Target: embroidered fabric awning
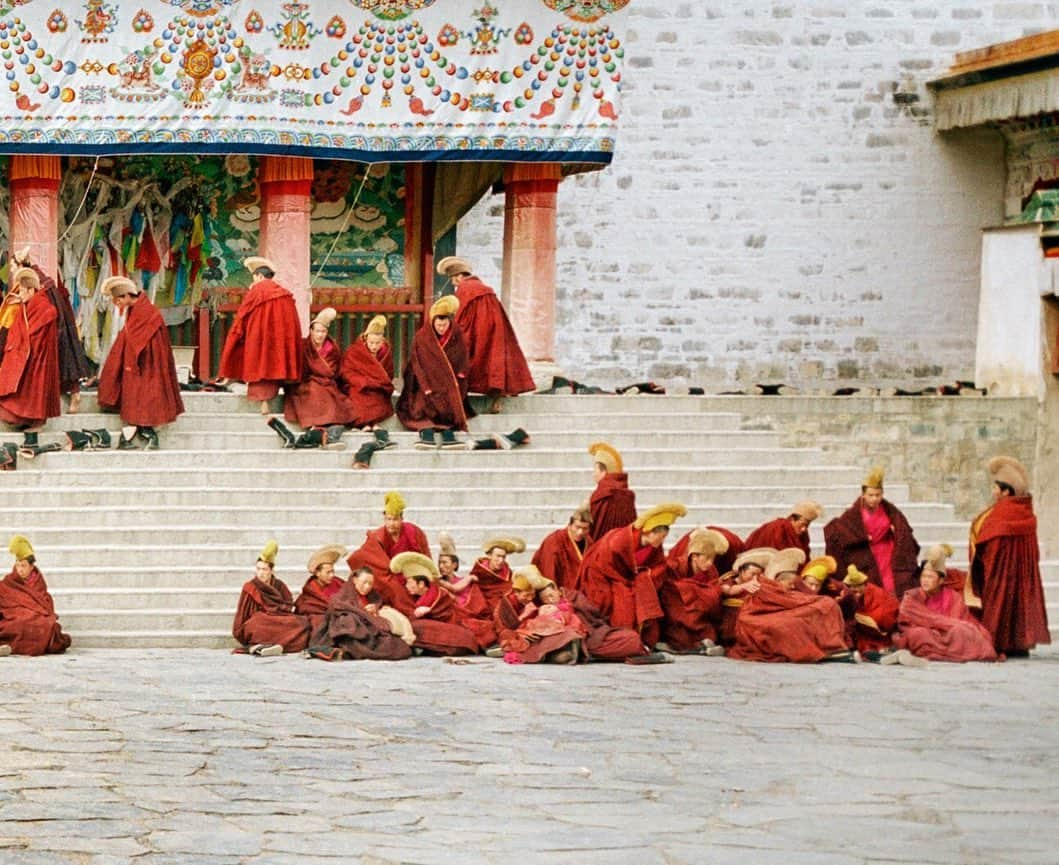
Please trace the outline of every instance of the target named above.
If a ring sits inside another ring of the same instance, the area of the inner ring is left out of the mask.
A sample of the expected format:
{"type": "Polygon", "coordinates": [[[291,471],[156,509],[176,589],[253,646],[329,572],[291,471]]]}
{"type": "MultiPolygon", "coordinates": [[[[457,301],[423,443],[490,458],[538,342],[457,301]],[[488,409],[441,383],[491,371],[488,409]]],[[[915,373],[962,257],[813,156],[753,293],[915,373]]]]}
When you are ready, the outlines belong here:
{"type": "Polygon", "coordinates": [[[288,154],[383,162],[441,160],[606,163],[612,158],[619,115],[627,0],[197,0],[83,0],[76,4],[0,0],[0,45],[8,86],[0,98],[0,153],[123,154],[139,152],[288,154]]]}

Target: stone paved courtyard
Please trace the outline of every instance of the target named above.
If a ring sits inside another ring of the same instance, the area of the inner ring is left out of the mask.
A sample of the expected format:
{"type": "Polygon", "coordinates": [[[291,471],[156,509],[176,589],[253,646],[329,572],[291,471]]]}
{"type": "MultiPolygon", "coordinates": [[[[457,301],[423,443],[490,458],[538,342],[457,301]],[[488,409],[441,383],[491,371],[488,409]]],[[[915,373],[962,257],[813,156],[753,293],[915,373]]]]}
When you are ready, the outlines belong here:
{"type": "Polygon", "coordinates": [[[801,667],[685,657],[667,666],[514,667],[480,658],[462,665],[422,658],[400,663],[325,663],[294,657],[259,659],[214,652],[83,650],[64,657],[0,659],[0,863],[7,865],[210,863],[216,865],[575,863],[579,864],[858,865],[869,863],[1054,865],[1059,858],[1059,651],[1004,665],[932,665],[926,669],[840,665],[801,667]]]}

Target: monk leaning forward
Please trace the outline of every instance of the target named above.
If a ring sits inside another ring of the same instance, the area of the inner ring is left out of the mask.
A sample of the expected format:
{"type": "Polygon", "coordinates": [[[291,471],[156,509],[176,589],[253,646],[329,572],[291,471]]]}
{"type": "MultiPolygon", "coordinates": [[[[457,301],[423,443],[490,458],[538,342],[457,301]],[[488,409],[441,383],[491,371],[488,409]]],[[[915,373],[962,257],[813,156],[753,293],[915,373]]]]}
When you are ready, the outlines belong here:
{"type": "Polygon", "coordinates": [[[699,528],[685,535],[673,548],[667,558],[667,569],[659,594],[664,614],[661,629],[661,641],[655,648],[659,650],[716,656],[725,654],[719,643],[719,628],[722,611],[722,594],[720,576],[714,563],[717,557],[728,550],[728,540],[716,530],[699,528]]]}
{"type": "Polygon", "coordinates": [[[635,492],[630,489],[620,453],[608,443],[596,442],[589,446],[588,451],[593,459],[593,468],[596,487],[589,500],[589,508],[591,516],[591,542],[595,542],[614,529],[630,525],[636,518],[635,492]]]}
{"type": "Polygon", "coordinates": [[[504,659],[510,663],[535,663],[546,662],[564,664],[575,664],[581,659],[581,641],[587,634],[587,630],[570,604],[544,604],[539,606],[535,603],[536,593],[530,573],[536,572],[536,576],[543,579],[532,565],[525,571],[521,570],[513,576],[510,589],[500,600],[494,612],[494,622],[504,655],[504,659]]]}
{"type": "Polygon", "coordinates": [[[439,585],[440,573],[432,560],[427,556],[409,551],[394,557],[390,564],[391,571],[402,574],[406,580],[406,588],[414,603],[411,619],[416,638],[415,645],[417,652],[448,656],[475,654],[488,647],[480,644],[474,632],[463,626],[454,602],[449,594],[439,585]]]}
{"type": "Polygon", "coordinates": [[[760,526],[749,534],[744,541],[745,549],[769,547],[778,550],[796,547],[804,551],[807,560],[811,556],[809,533],[811,523],[822,515],[823,509],[816,501],[804,500],[793,506],[788,516],[775,519],[760,526]]]}
{"type": "Polygon", "coordinates": [[[293,600],[290,590],[273,572],[279,544],[270,540],[256,561],[254,577],[243,586],[233,623],[232,633],[234,638],[254,655],[268,656],[301,651],[307,645],[310,632],[309,617],[295,614],[293,600]]]}
{"type": "Polygon", "coordinates": [[[54,604],[43,576],[37,567],[34,551],[29,541],[24,536],[14,536],[8,546],[15,559],[14,569],[0,581],[0,654],[37,655],[64,653],[71,643],[71,638],[62,631],[54,609],[54,604]]]}
{"type": "Polygon", "coordinates": [[[411,646],[415,638],[407,618],[384,602],[380,595],[374,591],[371,569],[363,568],[352,574],[350,579],[329,601],[320,624],[314,631],[309,652],[310,657],[331,661],[344,660],[404,660],[411,656],[411,646]]]}
{"type": "Polygon", "coordinates": [[[867,575],[850,564],[843,582],[850,592],[853,617],[847,620],[847,638],[865,660],[886,664],[903,664],[909,666],[922,666],[927,662],[908,651],[894,647],[893,640],[897,627],[899,604],[896,597],[881,587],[870,582],[867,575]]]}

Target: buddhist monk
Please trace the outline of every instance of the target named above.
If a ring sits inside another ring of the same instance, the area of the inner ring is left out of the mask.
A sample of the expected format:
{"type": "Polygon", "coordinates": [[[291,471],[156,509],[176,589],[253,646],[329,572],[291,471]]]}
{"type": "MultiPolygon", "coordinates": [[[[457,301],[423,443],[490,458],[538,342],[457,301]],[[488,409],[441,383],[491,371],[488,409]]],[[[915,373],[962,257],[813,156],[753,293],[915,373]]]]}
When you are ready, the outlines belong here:
{"type": "Polygon", "coordinates": [[[805,500],[794,505],[787,517],[776,518],[760,526],[747,536],[744,542],[745,549],[768,547],[778,550],[795,547],[802,549],[808,559],[810,555],[810,547],[809,530],[812,522],[822,516],[823,510],[817,501],[805,500]]]}
{"type": "Polygon", "coordinates": [[[415,332],[403,375],[403,389],[396,405],[397,416],[404,426],[419,433],[416,448],[432,449],[439,441],[435,434],[440,432],[440,445],[446,448],[465,448],[455,437],[455,430],[467,431],[467,418],[474,415],[467,401],[468,356],[463,334],[453,318],[460,304],[454,295],[447,295],[434,302],[422,327],[415,332]]]}
{"type": "Polygon", "coordinates": [[[595,442],[587,449],[593,460],[593,468],[596,487],[589,500],[589,508],[591,515],[591,530],[590,543],[598,540],[614,529],[626,527],[636,520],[635,493],[628,487],[628,476],[624,471],[621,455],[615,448],[604,442],[595,442]]]}
{"type": "Polygon", "coordinates": [[[721,575],[722,612],[720,626],[718,630],[718,641],[725,647],[730,647],[735,641],[735,629],[739,613],[746,600],[759,590],[764,571],[771,559],[778,551],[772,548],[764,547],[747,549],[736,558],[731,571],[721,575]]]}
{"type": "Polygon", "coordinates": [[[453,539],[448,532],[440,532],[438,537],[440,550],[438,558],[439,586],[450,594],[456,606],[458,622],[474,632],[479,644],[489,648],[494,646],[497,641],[495,630],[492,621],[492,609],[478,584],[479,576],[473,572],[464,577],[459,576],[459,560],[453,539]]]}
{"type": "Polygon", "coordinates": [[[410,658],[415,637],[408,619],[385,603],[373,589],[371,569],[364,568],[354,572],[349,580],[328,603],[320,626],[313,632],[308,653],[310,657],[328,661],[351,660],[402,660],[410,658]]]}
{"type": "Polygon", "coordinates": [[[810,594],[828,596],[838,603],[843,612],[843,617],[848,621],[853,618],[855,611],[855,599],[844,583],[834,577],[838,568],[836,560],[829,556],[823,556],[809,562],[803,566],[799,580],[795,582],[795,590],[810,594]]]}
{"type": "Polygon", "coordinates": [[[997,657],[991,633],[970,613],[959,593],[945,585],[947,557],[953,553],[949,545],[936,545],[929,550],[919,569],[919,589],[909,589],[902,597],[898,620],[899,631],[894,638],[894,645],[928,660],[956,662],[981,661],[995,661],[997,657]]]}
{"type": "Polygon", "coordinates": [[[276,269],[269,259],[252,255],[243,262],[252,275],[252,284],[243,299],[225,341],[220,362],[220,376],[247,382],[247,398],[252,401],[260,401],[262,415],[269,415],[269,403],[278,393],[281,385],[300,381],[302,369],[302,329],[293,295],[289,290],[275,281],[276,269]]]}
{"type": "Polygon", "coordinates": [[[300,380],[284,389],[284,415],[287,421],[298,424],[305,428],[352,424],[354,416],[348,397],[340,387],[339,369],[342,357],[340,348],[329,334],[329,329],[338,314],[335,309],[328,307],[319,312],[310,324],[309,334],[302,342],[302,371],[300,380]]]}
{"type": "Polygon", "coordinates": [[[564,610],[555,605],[545,609],[535,603],[536,592],[528,576],[522,572],[513,577],[509,591],[501,598],[494,612],[494,620],[505,660],[511,663],[540,663],[577,664],[581,655],[581,642],[587,631],[570,605],[564,610]]]}
{"type": "Polygon", "coordinates": [[[586,506],[581,506],[570,515],[567,526],[554,531],[545,537],[532,558],[532,563],[544,576],[561,588],[573,584],[588,544],[592,521],[590,509],[586,506]]]}
{"type": "Polygon", "coordinates": [[[108,355],[99,377],[98,400],[101,407],[117,411],[123,424],[118,446],[119,451],[137,449],[137,438],[143,438],[145,451],[157,449],[159,445],[156,427],[173,422],[184,411],[168,329],[160,312],[133,281],[125,277],[115,276],[104,280],[102,291],[111,298],[115,306],[126,320],[108,355]]]}
{"type": "Polygon", "coordinates": [[[826,553],[834,558],[842,572],[851,564],[868,576],[870,581],[900,598],[907,589],[913,586],[919,548],[912,529],[903,513],[883,496],[884,473],[882,467],[874,467],[868,473],[861,486],[861,494],[846,511],[829,522],[824,529],[826,553]]]}
{"type": "Polygon", "coordinates": [[[1029,476],[1024,466],[1012,457],[998,456],[989,461],[988,468],[993,484],[993,504],[975,518],[970,529],[970,606],[980,605],[982,622],[992,635],[996,652],[1009,658],[1026,657],[1034,645],[1051,643],[1039,563],[1039,548],[1032,496],[1029,491],[1029,476]]]}
{"type": "Polygon", "coordinates": [[[405,588],[406,582],[404,576],[390,571],[390,563],[394,556],[403,552],[417,552],[430,557],[430,548],[425,534],[418,526],[404,519],[406,504],[402,495],[394,490],[385,495],[382,526],[367,533],[364,543],[349,555],[347,563],[351,571],[364,567],[370,568],[375,576],[375,587],[388,604],[407,616],[411,615],[414,605],[405,588]]]}
{"type": "Polygon", "coordinates": [[[310,632],[309,617],[295,614],[293,599],[289,588],[274,573],[275,560],[278,553],[278,544],[273,540],[268,542],[256,561],[254,577],[243,586],[232,628],[233,637],[253,655],[268,656],[301,651],[308,643],[310,632]]]}
{"type": "Polygon", "coordinates": [[[506,559],[509,555],[523,552],[526,548],[523,539],[516,537],[494,537],[486,540],[482,546],[485,556],[477,559],[471,569],[470,574],[475,578],[489,608],[492,613],[501,597],[509,591],[512,571],[506,559]]]}
{"type": "Polygon", "coordinates": [[[340,545],[327,545],[315,551],[309,558],[307,567],[309,575],[294,605],[294,613],[309,618],[312,630],[315,631],[322,623],[325,611],[330,602],[345,584],[344,580],[335,574],[335,562],[347,552],[345,547],[340,545]]]}
{"type": "Polygon", "coordinates": [[[462,625],[451,596],[438,585],[440,573],[432,560],[427,556],[412,551],[394,557],[390,564],[391,571],[402,574],[406,580],[406,589],[415,602],[411,619],[416,638],[415,646],[418,653],[423,653],[448,656],[475,654],[487,647],[480,644],[474,633],[462,625]]]}
{"type": "Polygon", "coordinates": [[[728,550],[727,538],[714,530],[698,528],[684,536],[673,548],[667,558],[667,570],[659,594],[664,616],[661,626],[661,642],[655,646],[656,650],[715,656],[724,655],[724,649],[718,643],[718,632],[722,611],[722,597],[720,576],[714,563],[717,557],[728,550]]]}
{"type": "Polygon", "coordinates": [[[346,349],[341,362],[341,376],[348,390],[348,398],[353,414],[352,425],[371,431],[376,431],[379,424],[394,414],[392,399],[394,388],[394,361],[392,349],[385,335],[387,320],[385,316],[375,315],[362,334],[346,349]]]}
{"type": "Polygon", "coordinates": [[[350,581],[356,593],[356,598],[368,613],[381,618],[388,622],[390,631],[410,646],[415,643],[415,634],[410,620],[406,616],[387,604],[380,594],[374,589],[374,575],[370,568],[362,567],[350,574],[350,581]]]}
{"type": "Polygon", "coordinates": [[[853,617],[847,620],[846,631],[848,640],[865,660],[886,664],[903,664],[909,666],[923,666],[926,662],[907,651],[896,650],[893,644],[893,636],[896,631],[899,611],[899,604],[896,597],[880,586],[870,583],[867,575],[860,571],[853,565],[849,565],[843,582],[851,594],[853,617]]]}
{"type": "Polygon", "coordinates": [[[495,291],[473,274],[470,262],[454,255],[440,259],[437,265],[438,273],[449,278],[454,286],[459,305],[456,322],[463,334],[467,344],[468,362],[467,378],[469,392],[483,394],[492,398],[490,412],[498,412],[500,398],[535,390],[535,384],[513,328],[495,291]]]}
{"type": "Polygon", "coordinates": [[[54,609],[54,604],[43,576],[36,564],[35,553],[28,539],[22,536],[14,536],[9,543],[9,550],[15,559],[13,570],[0,581],[0,645],[4,650],[0,654],[39,655],[64,653],[71,644],[71,638],[62,631],[54,609]]]}

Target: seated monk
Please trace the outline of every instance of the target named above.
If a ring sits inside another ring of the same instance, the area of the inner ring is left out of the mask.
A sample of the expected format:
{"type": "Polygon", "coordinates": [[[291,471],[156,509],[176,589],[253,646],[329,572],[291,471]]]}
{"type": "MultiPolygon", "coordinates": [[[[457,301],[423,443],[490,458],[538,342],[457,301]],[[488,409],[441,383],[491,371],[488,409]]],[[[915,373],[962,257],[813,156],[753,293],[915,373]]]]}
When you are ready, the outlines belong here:
{"type": "Polygon", "coordinates": [[[298,381],[284,388],[284,415],[287,421],[300,425],[305,428],[353,424],[354,414],[348,398],[340,386],[339,372],[341,360],[341,347],[329,336],[329,329],[337,315],[335,308],[327,307],[319,312],[310,325],[309,335],[302,342],[302,372],[298,381]]]}
{"type": "Polygon", "coordinates": [[[403,519],[406,503],[402,496],[396,491],[386,493],[384,504],[384,525],[368,532],[364,543],[349,555],[347,562],[351,572],[362,567],[370,567],[375,577],[375,588],[388,604],[407,616],[411,616],[414,605],[406,590],[404,576],[390,572],[390,561],[401,552],[417,552],[430,557],[430,549],[425,533],[417,526],[403,519]]]}
{"type": "Polygon", "coordinates": [[[717,642],[722,609],[722,596],[720,576],[714,564],[716,557],[727,551],[728,543],[724,536],[713,530],[699,528],[685,535],[672,549],[667,559],[667,572],[659,594],[664,616],[661,626],[662,641],[655,646],[656,650],[717,656],[724,654],[724,650],[717,642]]]}
{"type": "Polygon", "coordinates": [[[308,577],[294,605],[294,613],[310,618],[312,630],[316,630],[322,622],[325,611],[332,598],[341,590],[345,583],[343,579],[335,575],[334,563],[346,553],[346,547],[339,545],[329,545],[319,549],[310,556],[308,563],[308,577]]]}
{"type": "Polygon", "coordinates": [[[320,625],[314,632],[309,653],[311,657],[332,661],[347,659],[354,660],[404,660],[412,655],[410,643],[415,641],[408,620],[391,607],[383,604],[380,596],[371,590],[371,569],[365,568],[353,574],[351,578],[329,602],[320,625]]]}
{"type": "Polygon", "coordinates": [[[816,501],[805,500],[795,504],[787,517],[781,517],[765,523],[750,533],[746,538],[744,544],[746,549],[765,547],[770,547],[778,550],[795,547],[802,549],[808,559],[810,555],[809,531],[811,523],[822,515],[823,509],[816,501]]]}
{"type": "Polygon", "coordinates": [[[855,602],[848,588],[840,580],[833,578],[838,568],[836,560],[832,557],[825,555],[809,562],[802,567],[800,578],[795,583],[795,590],[810,594],[828,596],[838,603],[843,612],[844,619],[850,620],[854,613],[855,602]]]}
{"type": "Polygon", "coordinates": [[[480,645],[490,647],[496,646],[497,639],[492,620],[492,610],[478,585],[478,576],[473,573],[463,578],[458,574],[459,558],[451,535],[446,532],[439,532],[440,553],[438,557],[439,581],[438,585],[450,594],[455,603],[459,622],[474,632],[480,645]]]}
{"type": "Polygon", "coordinates": [[[341,361],[341,377],[348,390],[348,399],[352,409],[354,426],[371,431],[394,413],[392,398],[394,391],[394,361],[392,349],[385,335],[387,320],[384,315],[375,315],[364,331],[346,350],[341,361]]]}
{"type": "Polygon", "coordinates": [[[8,546],[15,559],[13,570],[0,581],[0,646],[3,650],[0,654],[39,655],[64,653],[71,643],[70,637],[63,632],[54,609],[54,604],[43,575],[37,567],[34,551],[28,539],[22,536],[14,536],[8,546]]]}
{"type": "Polygon", "coordinates": [[[847,638],[856,650],[867,660],[875,662],[902,663],[915,657],[908,652],[898,655],[894,654],[892,638],[897,626],[899,603],[896,597],[881,586],[870,583],[867,575],[857,569],[855,565],[849,565],[843,582],[850,592],[852,600],[853,616],[847,620],[847,638]]]}
{"type": "Polygon", "coordinates": [[[894,645],[919,657],[931,660],[957,662],[980,661],[995,661],[997,657],[990,632],[969,611],[959,593],[945,585],[946,561],[953,549],[947,544],[931,547],[920,566],[919,581],[920,588],[907,590],[902,598],[898,618],[898,632],[894,637],[894,645]]]}
{"type": "Polygon", "coordinates": [[[417,655],[424,653],[448,656],[475,654],[487,647],[480,644],[474,632],[462,625],[454,603],[450,595],[438,585],[440,573],[431,558],[418,553],[406,552],[394,557],[389,568],[394,572],[403,574],[406,580],[406,588],[415,603],[411,619],[416,638],[417,655]]]}
{"type": "Polygon", "coordinates": [[[506,560],[509,554],[524,552],[526,543],[519,537],[494,537],[486,540],[481,547],[486,555],[476,560],[469,574],[475,578],[491,613],[494,609],[500,598],[510,590],[511,569],[506,560]]]}
{"type": "Polygon", "coordinates": [[[778,551],[772,548],[763,547],[745,550],[734,562],[733,570],[720,577],[722,601],[721,621],[718,630],[718,642],[725,647],[731,646],[735,639],[735,629],[739,613],[746,600],[758,591],[766,567],[771,559],[778,551]]]}
{"type": "Polygon", "coordinates": [[[295,615],[291,591],[273,572],[279,545],[273,540],[268,542],[256,562],[254,578],[243,585],[232,627],[232,636],[252,654],[266,656],[299,652],[307,646],[310,632],[310,622],[307,616],[295,615]]]}
{"type": "Polygon", "coordinates": [[[582,639],[588,631],[570,604],[560,605],[545,604],[539,607],[535,602],[536,592],[527,574],[521,572],[512,577],[511,588],[500,600],[494,612],[494,620],[505,660],[510,663],[542,663],[576,664],[580,658],[582,639]]]}
{"type": "Polygon", "coordinates": [[[592,519],[588,506],[582,506],[571,514],[568,525],[553,532],[546,536],[532,558],[532,564],[539,569],[543,576],[561,588],[574,583],[589,541],[592,519]]]}
{"type": "Polygon", "coordinates": [[[387,604],[374,587],[374,576],[370,568],[362,567],[351,574],[350,581],[356,593],[356,598],[369,614],[382,618],[389,624],[391,632],[411,647],[415,642],[415,633],[409,618],[387,604]]]}
{"type": "Polygon", "coordinates": [[[657,595],[667,568],[662,547],[671,525],[679,517],[687,513],[682,504],[664,504],[652,508],[626,527],[613,530],[591,546],[585,556],[575,584],[572,588],[582,591],[614,626],[630,628],[638,632],[646,645],[653,646],[660,638],[660,623],[664,613],[657,595]]]}
{"type": "Polygon", "coordinates": [[[614,529],[627,527],[636,520],[635,492],[630,489],[620,453],[606,442],[594,442],[587,450],[592,457],[596,487],[588,501],[591,518],[590,545],[614,529]]]}

